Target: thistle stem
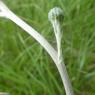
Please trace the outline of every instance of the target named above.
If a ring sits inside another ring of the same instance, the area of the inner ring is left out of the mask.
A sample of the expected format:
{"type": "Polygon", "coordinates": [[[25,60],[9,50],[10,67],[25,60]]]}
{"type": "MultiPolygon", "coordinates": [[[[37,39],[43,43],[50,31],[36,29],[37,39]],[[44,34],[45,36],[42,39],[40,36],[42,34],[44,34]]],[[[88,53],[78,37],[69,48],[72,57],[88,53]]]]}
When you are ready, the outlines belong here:
{"type": "MultiPolygon", "coordinates": [[[[57,52],[49,43],[47,40],[34,29],[22,20],[11,11],[10,11],[4,3],[0,0],[0,15],[1,17],[5,17],[9,19],[15,23],[29,34],[36,40],[41,44],[51,57],[55,63],[61,76],[66,92],[66,95],[73,95],[73,92],[72,87],[70,83],[66,69],[65,64],[61,64],[63,61],[60,62],[59,60],[61,60],[60,57],[61,59],[60,55],[61,57],[61,52],[59,48],[61,48],[60,45],[61,47],[61,43],[58,42],[60,40],[57,40],[58,51],[58,54],[57,52]]],[[[56,32],[60,30],[58,30],[57,29],[61,29],[59,28],[57,28],[55,29],[57,30],[56,32]]],[[[60,28],[60,25],[58,23],[57,27],[58,27],[58,24],[60,28]]],[[[57,39],[59,39],[58,37],[57,39]]],[[[61,38],[60,41],[61,42],[61,38]]]]}
{"type": "Polygon", "coordinates": [[[11,11],[9,10],[5,4],[1,1],[0,2],[0,6],[1,14],[5,17],[9,19],[15,23],[24,30],[36,40],[40,43],[49,54],[52,58],[55,63],[57,63],[57,53],[55,49],[50,45],[52,44],[48,44],[50,43],[41,35],[33,28],[32,27],[22,20],[11,11]]]}
{"type": "Polygon", "coordinates": [[[58,58],[57,57],[58,61],[58,69],[60,73],[63,83],[64,87],[65,87],[66,95],[74,95],[74,94],[71,83],[69,79],[69,78],[66,67],[64,63],[64,61],[62,53],[62,48],[61,44],[62,46],[61,40],[62,42],[62,31],[63,33],[60,19],[61,16],[62,18],[63,14],[61,10],[61,9],[56,7],[56,8],[51,9],[51,11],[49,13],[49,19],[51,22],[53,26],[56,39],[57,44],[58,58]]]}
{"type": "Polygon", "coordinates": [[[67,74],[66,66],[65,66],[63,57],[62,53],[62,49],[61,45],[63,45],[61,43],[62,39],[61,41],[62,37],[62,32],[61,30],[60,32],[61,28],[59,21],[57,25],[56,23],[54,28],[56,29],[54,30],[57,30],[57,34],[55,34],[56,36],[57,43],[58,57],[58,65],[60,66],[58,66],[60,70],[59,69],[61,76],[61,77],[63,81],[64,87],[65,87],[66,95],[74,95],[73,91],[70,80],[69,79],[68,72],[67,74]],[[57,29],[58,27],[60,29],[57,29]]]}

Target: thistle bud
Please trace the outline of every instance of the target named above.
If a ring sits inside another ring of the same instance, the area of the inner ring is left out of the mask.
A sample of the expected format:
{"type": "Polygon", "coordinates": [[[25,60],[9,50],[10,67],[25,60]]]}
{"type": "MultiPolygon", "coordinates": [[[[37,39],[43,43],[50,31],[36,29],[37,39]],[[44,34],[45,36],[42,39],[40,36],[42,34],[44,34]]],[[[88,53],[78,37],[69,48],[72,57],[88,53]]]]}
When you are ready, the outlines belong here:
{"type": "Polygon", "coordinates": [[[62,20],[63,22],[64,15],[62,9],[58,7],[54,7],[56,8],[51,9],[48,15],[49,20],[52,24],[54,21],[55,20],[57,20],[61,22],[62,20]]]}

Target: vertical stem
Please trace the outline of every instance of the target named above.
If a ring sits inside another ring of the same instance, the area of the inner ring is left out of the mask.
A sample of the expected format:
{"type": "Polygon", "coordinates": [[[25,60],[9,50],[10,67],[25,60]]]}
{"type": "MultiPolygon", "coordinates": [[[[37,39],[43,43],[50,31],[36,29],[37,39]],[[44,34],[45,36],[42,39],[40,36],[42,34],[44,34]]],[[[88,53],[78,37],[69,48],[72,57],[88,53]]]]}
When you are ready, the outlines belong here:
{"type": "Polygon", "coordinates": [[[54,29],[56,32],[55,34],[57,43],[58,59],[58,67],[63,83],[65,88],[66,94],[67,95],[74,95],[74,94],[71,83],[69,79],[68,72],[67,74],[66,66],[65,66],[63,57],[62,52],[62,45],[61,47],[62,43],[61,44],[62,40],[62,31],[61,26],[59,22],[60,21],[55,20],[54,25],[55,26],[54,29]]]}

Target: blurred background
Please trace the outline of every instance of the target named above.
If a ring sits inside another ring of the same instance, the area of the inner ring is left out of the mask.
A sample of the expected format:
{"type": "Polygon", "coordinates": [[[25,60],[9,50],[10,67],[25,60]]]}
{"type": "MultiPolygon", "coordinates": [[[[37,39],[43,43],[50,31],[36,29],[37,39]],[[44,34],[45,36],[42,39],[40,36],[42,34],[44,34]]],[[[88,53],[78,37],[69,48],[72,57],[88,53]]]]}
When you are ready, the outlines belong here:
{"type": "MultiPolygon", "coordinates": [[[[75,95],[95,95],[95,0],[3,0],[8,7],[17,15],[26,22],[34,28],[48,40],[52,45],[52,46],[56,47],[55,37],[53,31],[52,27],[49,21],[48,20],[48,13],[50,9],[56,6],[57,6],[63,9],[64,13],[64,18],[63,27],[64,33],[62,41],[62,45],[65,63],[72,83],[73,88],[75,92],[75,95]]],[[[65,95],[65,93],[60,76],[54,63],[50,57],[44,49],[29,35],[15,24],[9,20],[4,18],[0,18],[0,89],[1,93],[2,91],[10,93],[10,95],[65,95]]]]}

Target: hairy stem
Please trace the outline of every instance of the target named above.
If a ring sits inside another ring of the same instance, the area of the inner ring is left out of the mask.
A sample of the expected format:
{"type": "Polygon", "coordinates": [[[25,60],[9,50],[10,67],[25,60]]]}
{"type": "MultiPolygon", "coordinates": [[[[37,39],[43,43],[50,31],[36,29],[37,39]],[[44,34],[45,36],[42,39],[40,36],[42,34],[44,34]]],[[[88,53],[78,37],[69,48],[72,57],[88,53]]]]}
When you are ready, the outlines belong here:
{"type": "Polygon", "coordinates": [[[52,9],[51,10],[49,13],[49,19],[51,22],[53,26],[56,39],[57,44],[58,58],[57,57],[58,61],[58,69],[60,73],[64,86],[65,87],[66,95],[74,95],[74,94],[70,80],[67,72],[66,67],[64,63],[64,61],[62,53],[62,48],[61,44],[62,46],[61,40],[62,42],[62,34],[63,34],[61,22],[63,18],[61,17],[63,17],[63,13],[61,9],[56,7],[52,9]]]}
{"type": "Polygon", "coordinates": [[[61,77],[63,81],[66,93],[66,95],[74,95],[74,94],[71,83],[69,79],[69,78],[66,68],[63,57],[62,52],[62,48],[61,44],[62,46],[61,40],[62,42],[62,32],[60,23],[57,21],[55,21],[54,27],[55,25],[54,30],[56,30],[57,33],[55,34],[56,36],[57,43],[58,57],[58,66],[60,70],[59,69],[61,76],[61,77]]]}
{"type": "Polygon", "coordinates": [[[5,17],[9,19],[15,23],[29,34],[43,46],[41,47],[45,47],[44,48],[52,58],[56,65],[61,76],[62,80],[62,81],[64,85],[66,92],[67,95],[73,95],[72,87],[70,83],[69,79],[65,65],[66,64],[60,64],[63,63],[63,61],[59,61],[61,57],[59,56],[61,56],[61,52],[59,48],[62,48],[59,46],[61,46],[59,43],[58,48],[58,54],[57,52],[49,43],[46,39],[42,36],[34,29],[22,20],[11,11],[7,8],[5,4],[0,0],[0,16],[1,16],[5,17]]]}
{"type": "Polygon", "coordinates": [[[11,11],[9,10],[5,4],[1,1],[0,2],[1,14],[2,12],[3,16],[9,19],[15,23],[24,30],[36,40],[40,43],[49,54],[52,58],[55,63],[57,63],[57,54],[56,50],[52,47],[46,39],[33,28],[25,22],[22,20],[11,11]]]}

